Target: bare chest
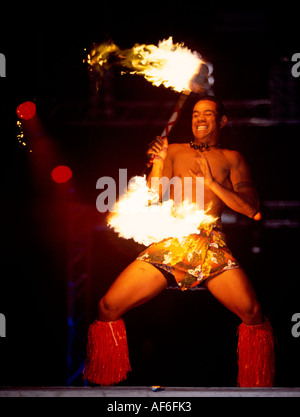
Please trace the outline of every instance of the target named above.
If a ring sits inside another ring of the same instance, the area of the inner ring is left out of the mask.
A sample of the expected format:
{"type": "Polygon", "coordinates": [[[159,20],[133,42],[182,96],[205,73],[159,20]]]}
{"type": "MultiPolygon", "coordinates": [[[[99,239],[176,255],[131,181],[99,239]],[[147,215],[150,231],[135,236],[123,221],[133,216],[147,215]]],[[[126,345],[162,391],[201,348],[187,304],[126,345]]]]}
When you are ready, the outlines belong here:
{"type": "MultiPolygon", "coordinates": [[[[182,149],[176,153],[173,157],[173,175],[181,178],[190,177],[190,169],[200,177],[203,177],[203,174],[201,170],[197,161],[200,152],[193,149],[188,146],[183,145],[182,149]]],[[[230,182],[229,178],[230,172],[230,168],[227,160],[223,154],[222,149],[211,149],[202,153],[204,154],[209,164],[211,172],[215,180],[222,184],[230,182]]]]}

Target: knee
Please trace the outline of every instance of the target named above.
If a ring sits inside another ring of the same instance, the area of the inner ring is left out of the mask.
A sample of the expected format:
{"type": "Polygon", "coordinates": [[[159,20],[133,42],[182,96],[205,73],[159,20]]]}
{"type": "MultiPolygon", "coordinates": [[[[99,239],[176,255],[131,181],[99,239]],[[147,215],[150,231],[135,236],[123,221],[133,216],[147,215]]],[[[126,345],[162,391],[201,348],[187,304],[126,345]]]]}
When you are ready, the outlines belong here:
{"type": "Polygon", "coordinates": [[[100,300],[98,304],[98,319],[101,321],[114,321],[118,320],[121,316],[120,309],[107,296],[103,296],[100,300]]]}
{"type": "Polygon", "coordinates": [[[240,317],[245,324],[248,325],[254,325],[262,323],[264,319],[263,313],[260,304],[256,301],[249,303],[240,315],[240,317]]]}

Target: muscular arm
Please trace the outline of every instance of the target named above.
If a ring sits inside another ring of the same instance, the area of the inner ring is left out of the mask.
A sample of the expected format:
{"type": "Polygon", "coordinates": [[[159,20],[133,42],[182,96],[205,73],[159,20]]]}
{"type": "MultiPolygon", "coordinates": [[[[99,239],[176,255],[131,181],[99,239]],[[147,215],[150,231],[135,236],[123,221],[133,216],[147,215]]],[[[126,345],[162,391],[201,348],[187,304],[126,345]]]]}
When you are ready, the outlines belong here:
{"type": "Polygon", "coordinates": [[[209,165],[205,157],[204,157],[202,162],[205,181],[212,191],[229,207],[233,210],[236,211],[256,220],[260,220],[259,207],[259,201],[255,189],[251,180],[249,168],[244,159],[238,152],[233,152],[230,158],[230,179],[233,189],[228,188],[214,180],[211,174],[209,165]]]}
{"type": "Polygon", "coordinates": [[[259,211],[259,207],[257,199],[255,197],[255,192],[253,187],[250,182],[243,181],[243,182],[236,184],[236,185],[233,191],[223,186],[217,182],[212,183],[210,187],[213,192],[229,207],[233,210],[249,217],[257,219],[256,215],[257,215],[259,211]],[[238,187],[239,191],[235,191],[238,187]]]}

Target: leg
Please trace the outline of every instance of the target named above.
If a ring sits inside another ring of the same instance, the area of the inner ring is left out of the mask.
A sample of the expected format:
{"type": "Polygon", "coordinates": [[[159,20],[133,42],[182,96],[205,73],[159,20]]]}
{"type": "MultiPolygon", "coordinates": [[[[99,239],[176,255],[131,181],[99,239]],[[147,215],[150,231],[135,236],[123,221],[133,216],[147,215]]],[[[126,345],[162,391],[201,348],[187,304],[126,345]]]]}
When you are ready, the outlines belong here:
{"type": "Polygon", "coordinates": [[[88,380],[93,383],[103,385],[112,385],[121,381],[127,377],[127,373],[131,370],[128,351],[126,331],[124,321],[120,318],[125,312],[132,308],[144,303],[160,293],[167,286],[167,282],[163,274],[156,268],[152,265],[142,261],[133,261],[119,276],[109,289],[103,298],[100,300],[98,316],[99,320],[90,325],[88,334],[87,355],[85,366],[83,374],[84,380],[88,380]]]}
{"type": "Polygon", "coordinates": [[[243,322],[239,327],[238,356],[239,371],[238,376],[238,386],[243,387],[271,387],[274,383],[275,367],[273,330],[270,324],[263,316],[253,288],[246,275],[242,269],[233,269],[225,272],[207,282],[207,287],[218,300],[229,309],[240,317],[243,322]]]}
{"type": "Polygon", "coordinates": [[[98,315],[99,320],[104,321],[114,321],[120,318],[125,312],[150,300],[164,290],[167,286],[167,281],[163,274],[154,266],[146,262],[136,260],[128,266],[118,277],[101,300],[99,304],[98,315]]]}
{"type": "Polygon", "coordinates": [[[231,311],[241,318],[242,321],[247,325],[255,325],[263,322],[263,315],[254,290],[246,274],[240,267],[236,269],[228,270],[218,276],[207,281],[206,286],[215,298],[231,311]]]}

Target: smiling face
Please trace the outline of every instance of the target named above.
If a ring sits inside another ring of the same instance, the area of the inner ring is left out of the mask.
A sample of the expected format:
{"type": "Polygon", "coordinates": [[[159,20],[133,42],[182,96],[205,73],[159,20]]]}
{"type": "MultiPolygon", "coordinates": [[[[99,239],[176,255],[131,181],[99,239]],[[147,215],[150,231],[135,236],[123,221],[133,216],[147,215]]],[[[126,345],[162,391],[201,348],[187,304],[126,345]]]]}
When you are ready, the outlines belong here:
{"type": "Polygon", "coordinates": [[[194,137],[195,143],[207,143],[212,145],[218,143],[219,132],[221,128],[225,125],[227,120],[226,115],[219,118],[217,110],[217,105],[214,101],[208,100],[202,100],[198,101],[194,107],[192,117],[192,130],[194,137]]]}

